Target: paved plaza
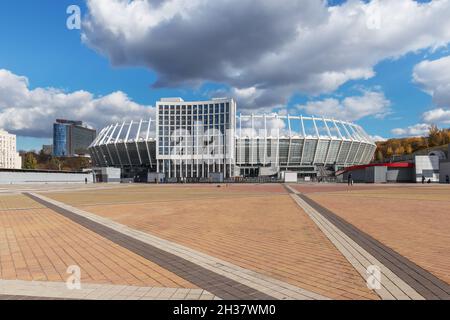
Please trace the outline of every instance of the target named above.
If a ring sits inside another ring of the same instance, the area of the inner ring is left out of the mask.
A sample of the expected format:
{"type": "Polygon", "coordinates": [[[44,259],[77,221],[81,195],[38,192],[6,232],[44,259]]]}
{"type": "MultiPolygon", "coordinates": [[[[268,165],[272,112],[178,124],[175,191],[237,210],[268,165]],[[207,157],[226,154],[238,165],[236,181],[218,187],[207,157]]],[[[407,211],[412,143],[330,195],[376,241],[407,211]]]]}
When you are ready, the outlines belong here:
{"type": "Polygon", "coordinates": [[[237,299],[250,300],[254,299],[309,300],[450,299],[450,187],[443,185],[373,185],[313,184],[291,185],[276,184],[188,185],[99,185],[52,185],[0,186],[0,299],[22,298],[63,299],[237,299]],[[69,267],[80,268],[80,288],[69,288],[74,275],[69,267]],[[373,274],[367,271],[376,266],[380,281],[373,284],[373,274]]]}

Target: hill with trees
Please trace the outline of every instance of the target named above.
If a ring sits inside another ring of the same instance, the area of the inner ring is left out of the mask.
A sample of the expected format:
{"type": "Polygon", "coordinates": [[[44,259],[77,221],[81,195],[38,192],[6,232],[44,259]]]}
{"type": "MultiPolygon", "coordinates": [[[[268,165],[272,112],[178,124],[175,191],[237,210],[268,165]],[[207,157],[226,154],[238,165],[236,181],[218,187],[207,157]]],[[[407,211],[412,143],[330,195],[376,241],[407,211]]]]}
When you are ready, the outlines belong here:
{"type": "Polygon", "coordinates": [[[439,129],[436,125],[430,126],[428,135],[424,137],[412,137],[395,139],[391,139],[381,142],[377,142],[377,149],[375,155],[375,161],[384,161],[385,159],[389,159],[394,156],[399,156],[413,154],[417,152],[431,148],[448,145],[450,142],[450,128],[446,129],[439,129]]]}

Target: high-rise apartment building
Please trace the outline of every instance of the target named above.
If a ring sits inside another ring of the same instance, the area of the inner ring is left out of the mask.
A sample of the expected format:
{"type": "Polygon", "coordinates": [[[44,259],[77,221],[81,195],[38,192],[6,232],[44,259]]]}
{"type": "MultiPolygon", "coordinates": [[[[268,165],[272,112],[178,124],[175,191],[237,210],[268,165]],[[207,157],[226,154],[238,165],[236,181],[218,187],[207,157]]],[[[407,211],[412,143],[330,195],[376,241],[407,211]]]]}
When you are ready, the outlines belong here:
{"type": "Polygon", "coordinates": [[[16,146],[16,136],[5,131],[0,129],[0,169],[21,169],[22,165],[21,158],[17,151],[16,146]]]}

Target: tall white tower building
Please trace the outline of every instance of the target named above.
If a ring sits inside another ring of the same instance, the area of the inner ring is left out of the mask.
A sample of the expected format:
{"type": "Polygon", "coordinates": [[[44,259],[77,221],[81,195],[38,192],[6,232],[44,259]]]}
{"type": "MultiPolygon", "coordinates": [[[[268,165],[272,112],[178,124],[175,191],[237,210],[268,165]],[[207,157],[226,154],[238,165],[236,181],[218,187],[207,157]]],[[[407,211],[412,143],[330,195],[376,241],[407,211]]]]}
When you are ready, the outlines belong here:
{"type": "Polygon", "coordinates": [[[21,169],[22,165],[21,158],[16,149],[16,136],[5,131],[0,129],[0,169],[21,169]]]}

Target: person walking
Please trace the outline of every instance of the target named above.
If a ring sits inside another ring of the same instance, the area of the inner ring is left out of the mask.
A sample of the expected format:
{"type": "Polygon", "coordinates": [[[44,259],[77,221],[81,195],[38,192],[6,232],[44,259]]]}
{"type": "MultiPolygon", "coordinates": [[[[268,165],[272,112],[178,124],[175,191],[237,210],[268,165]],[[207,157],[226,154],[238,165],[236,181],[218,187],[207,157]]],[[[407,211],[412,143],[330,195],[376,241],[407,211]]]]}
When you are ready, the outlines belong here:
{"type": "Polygon", "coordinates": [[[353,180],[352,173],[349,173],[348,178],[348,186],[353,186],[353,180]]]}
{"type": "Polygon", "coordinates": [[[446,175],[446,184],[450,184],[450,179],[449,175],[446,175]]]}
{"type": "Polygon", "coordinates": [[[422,184],[425,184],[426,180],[426,179],[423,175],[422,177],[422,184]]]}

